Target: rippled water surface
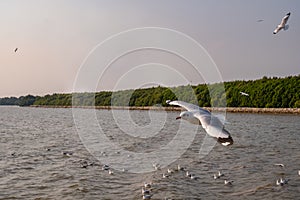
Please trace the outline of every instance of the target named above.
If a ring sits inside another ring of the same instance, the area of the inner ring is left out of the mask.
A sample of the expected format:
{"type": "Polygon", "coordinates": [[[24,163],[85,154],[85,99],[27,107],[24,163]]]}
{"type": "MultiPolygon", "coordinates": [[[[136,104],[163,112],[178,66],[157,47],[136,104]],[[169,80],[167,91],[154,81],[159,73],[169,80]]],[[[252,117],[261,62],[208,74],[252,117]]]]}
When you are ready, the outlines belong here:
{"type": "Polygon", "coordinates": [[[200,156],[199,151],[205,135],[202,127],[195,131],[195,126],[175,119],[179,112],[145,111],[121,111],[97,110],[95,114],[98,124],[93,126],[89,124],[92,110],[77,109],[75,113],[79,114],[76,120],[87,121],[86,123],[76,123],[76,128],[71,109],[24,108],[14,107],[0,107],[0,199],[142,199],[141,189],[144,182],[152,182],[152,199],[298,199],[300,192],[300,177],[297,172],[300,168],[300,144],[299,140],[300,120],[300,115],[231,114],[227,114],[228,123],[226,127],[231,133],[235,143],[228,148],[218,144],[205,156],[200,156]],[[167,178],[162,177],[162,173],[167,173],[167,168],[175,169],[179,163],[198,178],[193,180],[186,177],[184,171],[176,171],[167,178]],[[275,181],[282,177],[290,180],[288,184],[283,186],[276,186],[275,181]],[[109,164],[114,171],[114,175],[109,175],[107,171],[101,169],[104,164],[109,164]],[[226,175],[214,181],[213,175],[220,170],[226,175]],[[163,166],[158,170],[151,169],[151,162],[163,166]],[[234,180],[232,186],[224,185],[224,179],[234,180]],[[116,149],[108,149],[105,144],[114,144],[116,149]],[[286,164],[284,169],[273,164],[280,163],[286,164]],[[105,142],[103,149],[97,144],[105,142]],[[63,152],[69,152],[73,155],[64,155],[63,152]],[[97,136],[106,138],[98,141],[97,136]],[[179,137],[183,132],[187,137],[179,137]],[[88,144],[84,139],[89,137],[88,144]],[[135,166],[138,173],[134,173],[135,166]],[[126,121],[129,116],[130,122],[126,121]]]}

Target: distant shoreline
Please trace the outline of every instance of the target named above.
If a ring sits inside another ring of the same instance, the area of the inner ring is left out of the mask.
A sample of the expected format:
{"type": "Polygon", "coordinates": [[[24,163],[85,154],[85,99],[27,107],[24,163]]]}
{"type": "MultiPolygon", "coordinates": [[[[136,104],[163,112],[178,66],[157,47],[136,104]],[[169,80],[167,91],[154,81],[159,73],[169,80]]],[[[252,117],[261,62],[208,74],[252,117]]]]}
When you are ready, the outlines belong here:
{"type": "MultiPolygon", "coordinates": [[[[300,114],[300,108],[263,108],[241,107],[225,107],[227,108],[219,107],[203,107],[206,109],[210,111],[214,111],[218,112],[225,111],[231,113],[261,113],[280,114],[300,114]]],[[[40,108],[71,108],[92,109],[99,109],[112,110],[110,109],[119,110],[154,110],[163,111],[161,110],[168,111],[179,111],[183,110],[182,108],[178,107],[160,107],[150,106],[152,107],[147,106],[143,107],[131,106],[82,106],[63,106],[41,105],[32,105],[29,107],[40,108]]]]}

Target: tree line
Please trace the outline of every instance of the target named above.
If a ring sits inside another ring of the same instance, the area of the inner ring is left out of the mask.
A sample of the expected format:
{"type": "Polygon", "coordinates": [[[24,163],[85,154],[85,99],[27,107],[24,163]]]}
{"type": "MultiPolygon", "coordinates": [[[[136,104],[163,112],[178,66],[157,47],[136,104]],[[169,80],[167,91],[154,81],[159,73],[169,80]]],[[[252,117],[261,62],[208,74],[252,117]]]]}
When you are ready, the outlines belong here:
{"type": "Polygon", "coordinates": [[[166,100],[180,100],[196,104],[202,107],[246,107],[269,108],[300,108],[300,75],[296,76],[289,76],[284,78],[272,77],[270,78],[266,77],[256,80],[240,80],[221,83],[209,84],[200,84],[195,86],[189,85],[169,88],[160,86],[156,87],[112,92],[110,91],[105,91],[93,93],[54,94],[42,96],[34,96],[30,95],[24,96],[18,98],[14,97],[10,97],[0,98],[0,105],[11,105],[28,106],[32,105],[51,106],[123,106],[166,106],[166,100]],[[249,95],[242,95],[241,92],[248,94],[249,95]]]}

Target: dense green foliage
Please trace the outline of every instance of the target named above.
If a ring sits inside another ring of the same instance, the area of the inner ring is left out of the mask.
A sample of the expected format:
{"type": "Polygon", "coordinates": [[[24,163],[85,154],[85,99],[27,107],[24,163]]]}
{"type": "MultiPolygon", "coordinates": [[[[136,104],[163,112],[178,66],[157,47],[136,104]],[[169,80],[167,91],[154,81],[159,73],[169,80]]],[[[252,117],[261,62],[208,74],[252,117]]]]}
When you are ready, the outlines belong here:
{"type": "Polygon", "coordinates": [[[13,97],[7,98],[0,98],[0,105],[18,105],[22,106],[35,105],[64,106],[111,106],[166,106],[166,100],[173,100],[177,99],[196,104],[202,107],[216,106],[223,107],[233,107],[286,108],[300,108],[300,75],[297,76],[291,76],[284,78],[279,78],[275,77],[271,78],[264,77],[258,80],[240,81],[233,81],[229,82],[212,84],[208,85],[202,84],[195,86],[182,86],[170,88],[160,87],[131,90],[112,92],[102,91],[104,92],[90,93],[58,94],[47,95],[42,97],[29,95],[24,97],[17,98],[13,97]],[[240,95],[240,92],[246,92],[249,96],[240,95]]]}
{"type": "Polygon", "coordinates": [[[14,97],[10,97],[0,98],[0,105],[12,105],[25,106],[29,106],[33,104],[35,102],[36,98],[37,97],[30,95],[26,95],[28,96],[22,96],[18,98],[14,97]]]}

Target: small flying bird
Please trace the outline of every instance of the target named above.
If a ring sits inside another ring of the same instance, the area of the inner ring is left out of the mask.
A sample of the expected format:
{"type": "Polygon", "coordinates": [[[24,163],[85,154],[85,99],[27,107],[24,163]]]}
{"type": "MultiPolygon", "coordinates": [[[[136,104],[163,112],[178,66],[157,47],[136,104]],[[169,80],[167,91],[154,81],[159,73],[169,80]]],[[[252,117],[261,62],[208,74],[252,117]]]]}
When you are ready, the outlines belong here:
{"type": "Polygon", "coordinates": [[[259,20],[256,21],[258,22],[263,22],[264,20],[263,19],[259,19],[259,20]]]}
{"type": "Polygon", "coordinates": [[[240,92],[241,95],[245,96],[249,96],[250,95],[244,92],[240,92]]]}
{"type": "Polygon", "coordinates": [[[16,52],[18,49],[19,48],[15,48],[14,52],[16,52]]]}
{"type": "Polygon", "coordinates": [[[273,165],[277,166],[282,167],[282,168],[286,166],[285,165],[281,163],[277,163],[273,165]]]}
{"type": "Polygon", "coordinates": [[[290,12],[286,14],[283,18],[280,24],[278,25],[277,26],[275,30],[274,29],[273,34],[277,34],[281,29],[287,30],[289,28],[289,24],[288,26],[287,22],[291,14],[290,12]]]}

